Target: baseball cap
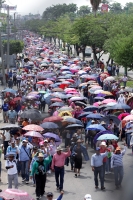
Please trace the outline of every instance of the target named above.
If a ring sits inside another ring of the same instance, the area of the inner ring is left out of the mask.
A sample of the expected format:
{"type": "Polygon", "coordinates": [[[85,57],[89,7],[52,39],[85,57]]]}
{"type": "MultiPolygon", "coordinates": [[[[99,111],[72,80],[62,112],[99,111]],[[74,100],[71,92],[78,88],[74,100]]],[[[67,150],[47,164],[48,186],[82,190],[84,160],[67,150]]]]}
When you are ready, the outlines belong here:
{"type": "Polygon", "coordinates": [[[47,195],[48,196],[53,196],[53,193],[52,192],[48,192],[47,195]]]}
{"type": "Polygon", "coordinates": [[[87,194],[84,196],[84,200],[92,200],[91,197],[91,195],[90,194],[87,194]]]}

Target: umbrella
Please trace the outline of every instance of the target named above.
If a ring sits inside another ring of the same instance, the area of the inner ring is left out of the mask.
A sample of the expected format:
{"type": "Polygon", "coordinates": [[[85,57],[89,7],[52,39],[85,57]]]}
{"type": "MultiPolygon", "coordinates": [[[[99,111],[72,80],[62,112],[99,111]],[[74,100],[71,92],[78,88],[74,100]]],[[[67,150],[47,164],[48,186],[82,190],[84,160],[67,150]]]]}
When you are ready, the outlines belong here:
{"type": "Polygon", "coordinates": [[[112,99],[106,99],[101,102],[104,104],[112,103],[112,102],[116,103],[116,100],[112,99]]]}
{"type": "Polygon", "coordinates": [[[58,98],[52,98],[51,101],[56,102],[62,102],[62,100],[58,98]]]}
{"type": "Polygon", "coordinates": [[[113,95],[111,92],[107,91],[102,91],[99,93],[103,94],[108,95],[113,95]]]}
{"type": "Polygon", "coordinates": [[[83,128],[83,125],[79,124],[70,124],[72,125],[68,125],[65,129],[79,129],[83,128]]]}
{"type": "Polygon", "coordinates": [[[126,104],[116,104],[110,108],[113,110],[121,110],[126,109],[124,110],[131,109],[131,107],[126,104]]]}
{"type": "Polygon", "coordinates": [[[16,91],[10,88],[6,88],[4,91],[4,92],[8,92],[14,94],[16,93],[16,91]]]}
{"type": "Polygon", "coordinates": [[[121,113],[118,117],[119,120],[123,120],[123,118],[131,114],[127,113],[121,113]]]}
{"type": "Polygon", "coordinates": [[[73,110],[72,107],[69,107],[65,106],[61,108],[57,111],[59,112],[66,111],[72,111],[73,110]]]}
{"type": "Polygon", "coordinates": [[[63,92],[65,91],[61,88],[56,88],[52,89],[52,92],[63,92]]]}
{"type": "Polygon", "coordinates": [[[56,129],[60,127],[56,124],[52,122],[45,122],[40,125],[43,129],[56,129]]]}
{"type": "Polygon", "coordinates": [[[16,101],[14,102],[21,101],[22,98],[20,97],[16,97],[12,100],[16,101]]]}
{"type": "Polygon", "coordinates": [[[128,121],[133,120],[133,115],[129,115],[125,117],[124,116],[123,121],[128,121]]]}
{"type": "Polygon", "coordinates": [[[34,131],[30,131],[25,134],[23,135],[26,136],[35,137],[39,138],[43,138],[43,136],[38,132],[34,131]]]}
{"type": "Polygon", "coordinates": [[[119,138],[113,134],[104,134],[100,136],[96,139],[99,140],[118,140],[119,138]]]}
{"type": "Polygon", "coordinates": [[[94,106],[89,106],[83,109],[85,110],[82,111],[86,111],[85,112],[98,110],[98,107],[94,106]]]}
{"type": "Polygon", "coordinates": [[[79,119],[83,118],[92,113],[93,112],[85,112],[81,113],[78,117],[79,119]]]}
{"type": "Polygon", "coordinates": [[[53,93],[54,96],[61,99],[67,99],[68,98],[65,94],[59,93],[55,93],[57,94],[53,93]]]}
{"type": "Polygon", "coordinates": [[[105,99],[102,97],[95,97],[94,99],[97,101],[103,101],[105,99]]]}
{"type": "Polygon", "coordinates": [[[97,142],[97,138],[101,136],[101,135],[108,134],[115,134],[108,130],[104,130],[106,131],[101,131],[95,135],[94,140],[93,140],[95,144],[97,142]]]}
{"type": "Polygon", "coordinates": [[[30,131],[35,131],[40,132],[44,130],[41,126],[33,124],[29,124],[31,125],[28,125],[22,128],[23,130],[30,131]]]}
{"type": "Polygon", "coordinates": [[[88,130],[94,130],[105,131],[106,129],[100,124],[93,124],[95,125],[90,125],[87,127],[85,128],[88,130]]]}
{"type": "Polygon", "coordinates": [[[47,118],[46,118],[42,121],[45,122],[55,122],[62,121],[64,119],[62,117],[58,116],[52,116],[47,118]]]}
{"type": "Polygon", "coordinates": [[[81,121],[72,117],[66,116],[64,118],[63,116],[63,121],[65,121],[71,123],[83,125],[81,121]]]}
{"type": "Polygon", "coordinates": [[[80,101],[88,99],[85,97],[73,97],[71,98],[70,99],[71,103],[73,101],[80,101]]]}
{"type": "Polygon", "coordinates": [[[117,116],[113,115],[108,115],[104,117],[99,121],[105,121],[107,125],[108,123],[109,125],[111,118],[115,124],[119,125],[120,121],[117,116]]]}
{"type": "Polygon", "coordinates": [[[75,105],[82,106],[86,107],[86,104],[80,101],[76,101],[75,104],[75,105]]]}
{"type": "Polygon", "coordinates": [[[4,191],[0,193],[0,197],[4,198],[6,200],[34,200],[28,193],[22,190],[16,189],[8,189],[4,190],[4,191]]]}
{"type": "Polygon", "coordinates": [[[36,109],[30,109],[28,110],[23,112],[20,116],[22,118],[32,119],[30,120],[32,121],[41,121],[42,120],[42,116],[40,112],[36,109]]]}
{"type": "Polygon", "coordinates": [[[1,130],[13,129],[20,128],[20,126],[16,124],[5,124],[2,126],[1,124],[0,129],[1,130]]]}
{"type": "Polygon", "coordinates": [[[100,119],[103,118],[103,115],[97,113],[95,114],[93,113],[88,115],[87,114],[86,118],[96,119],[100,119]]]}
{"type": "Polygon", "coordinates": [[[45,81],[41,81],[37,82],[37,84],[41,84],[48,85],[53,84],[53,82],[49,80],[43,80],[45,81]]]}
{"type": "Polygon", "coordinates": [[[110,81],[114,81],[116,79],[112,76],[107,77],[105,80],[110,81]]]}
{"type": "Polygon", "coordinates": [[[56,142],[60,142],[61,140],[58,135],[57,135],[53,133],[48,132],[42,135],[46,138],[54,138],[56,142]]]}
{"type": "Polygon", "coordinates": [[[60,107],[64,106],[64,103],[62,102],[56,102],[52,104],[48,107],[60,107]]]}

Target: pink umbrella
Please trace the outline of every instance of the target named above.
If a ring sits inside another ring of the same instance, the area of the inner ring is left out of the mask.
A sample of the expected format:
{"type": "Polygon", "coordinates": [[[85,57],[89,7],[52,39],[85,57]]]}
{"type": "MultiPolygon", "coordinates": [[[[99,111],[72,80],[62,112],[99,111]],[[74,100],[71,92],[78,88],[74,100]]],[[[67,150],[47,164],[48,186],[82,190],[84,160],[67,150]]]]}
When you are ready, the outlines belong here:
{"type": "Polygon", "coordinates": [[[74,88],[67,88],[64,90],[65,92],[70,91],[78,91],[74,88]]]}
{"type": "Polygon", "coordinates": [[[122,120],[123,118],[131,114],[127,113],[121,113],[118,117],[118,119],[122,120]]]}
{"type": "Polygon", "coordinates": [[[59,112],[58,114],[58,111],[55,111],[53,114],[53,116],[58,116],[59,112]]]}
{"type": "Polygon", "coordinates": [[[93,103],[94,106],[99,107],[99,103],[97,102],[93,103]]]}
{"type": "Polygon", "coordinates": [[[31,124],[26,126],[22,129],[24,130],[31,131],[36,131],[40,132],[44,130],[42,127],[34,124],[31,124]]]}
{"type": "Polygon", "coordinates": [[[26,136],[35,137],[39,138],[43,138],[43,136],[38,132],[34,131],[30,131],[25,134],[23,135],[26,136]]]}
{"type": "Polygon", "coordinates": [[[68,91],[65,93],[72,94],[80,94],[76,91],[68,91]]]}
{"type": "Polygon", "coordinates": [[[34,200],[27,192],[17,189],[6,189],[6,190],[0,193],[0,197],[4,198],[6,200],[34,200]]]}
{"type": "Polygon", "coordinates": [[[117,101],[113,99],[106,99],[102,101],[103,104],[107,104],[113,102],[115,103],[117,101]]]}
{"type": "Polygon", "coordinates": [[[129,115],[124,118],[123,117],[123,121],[128,121],[133,120],[133,115],[129,115]]]}

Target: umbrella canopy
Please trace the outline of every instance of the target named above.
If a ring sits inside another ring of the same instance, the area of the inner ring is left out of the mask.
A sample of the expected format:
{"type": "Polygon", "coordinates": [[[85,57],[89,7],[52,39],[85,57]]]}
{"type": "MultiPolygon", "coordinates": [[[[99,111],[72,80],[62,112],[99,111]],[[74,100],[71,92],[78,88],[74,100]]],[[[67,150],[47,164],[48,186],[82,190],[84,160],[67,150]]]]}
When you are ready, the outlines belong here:
{"type": "Polygon", "coordinates": [[[83,125],[81,121],[75,118],[67,116],[65,116],[64,118],[63,116],[63,121],[65,121],[71,123],[83,125]]]}
{"type": "Polygon", "coordinates": [[[23,112],[20,116],[22,118],[32,119],[30,120],[32,121],[41,121],[42,120],[42,116],[40,112],[36,109],[30,109],[28,110],[23,112]]]}
{"type": "Polygon", "coordinates": [[[62,117],[58,116],[52,116],[47,118],[46,118],[42,121],[45,122],[55,122],[62,121],[64,119],[62,117]]]}
{"type": "Polygon", "coordinates": [[[127,113],[121,113],[118,117],[118,119],[123,120],[123,118],[131,114],[127,113]]]}
{"type": "Polygon", "coordinates": [[[56,129],[60,127],[56,124],[52,122],[44,122],[44,123],[40,125],[43,129],[56,129]]]}
{"type": "Polygon", "coordinates": [[[54,92],[63,92],[65,91],[61,88],[55,88],[51,90],[54,92]]]}
{"type": "Polygon", "coordinates": [[[61,140],[58,135],[57,135],[53,133],[48,132],[42,135],[46,138],[54,138],[56,142],[60,142],[61,140]]]}
{"type": "Polygon", "coordinates": [[[85,112],[98,110],[98,107],[94,106],[89,106],[83,109],[85,110],[82,111],[86,111],[85,112]]]}
{"type": "Polygon", "coordinates": [[[87,127],[85,128],[88,130],[94,130],[105,131],[106,129],[100,124],[93,124],[95,125],[90,125],[87,127]]]}
{"type": "Polygon", "coordinates": [[[76,101],[75,104],[75,105],[87,107],[85,106],[88,105],[80,101],[76,101]]]}
{"type": "Polygon", "coordinates": [[[119,125],[120,121],[117,116],[113,115],[108,115],[104,117],[99,121],[103,121],[107,123],[105,124],[109,124],[111,119],[112,119],[115,124],[119,125]]]}
{"type": "Polygon", "coordinates": [[[115,103],[117,101],[113,99],[106,99],[102,101],[103,104],[107,104],[113,102],[115,103]]]}
{"type": "Polygon", "coordinates": [[[58,98],[52,98],[51,101],[54,102],[62,102],[62,100],[58,98]]]}
{"type": "Polygon", "coordinates": [[[79,101],[86,100],[86,97],[74,97],[70,98],[71,103],[73,101],[79,101]]]}
{"type": "Polygon", "coordinates": [[[0,197],[4,198],[6,200],[34,200],[28,193],[22,190],[16,189],[8,189],[4,190],[4,191],[0,193],[0,197]]]}
{"type": "Polygon", "coordinates": [[[80,119],[85,117],[90,114],[92,114],[92,112],[85,112],[81,113],[78,117],[80,119]]]}
{"type": "Polygon", "coordinates": [[[97,142],[97,138],[101,136],[101,135],[108,134],[115,134],[108,130],[104,130],[106,131],[101,131],[95,135],[94,140],[93,140],[95,144],[97,142]]]}
{"type": "Polygon", "coordinates": [[[64,106],[64,103],[60,102],[56,102],[52,104],[48,107],[60,107],[64,106]]]}
{"type": "Polygon", "coordinates": [[[53,84],[53,82],[49,80],[43,80],[45,81],[41,81],[37,82],[37,84],[48,85],[53,84]]]}
{"type": "Polygon", "coordinates": [[[20,126],[16,124],[5,124],[0,126],[0,130],[14,129],[16,128],[16,129],[20,128],[20,126]]]}
{"type": "Polygon", "coordinates": [[[129,115],[125,117],[124,116],[123,121],[128,121],[133,120],[133,115],[129,115]]]}
{"type": "Polygon", "coordinates": [[[73,110],[72,107],[69,107],[65,106],[61,108],[57,111],[59,112],[66,111],[72,111],[73,110]]]}
{"type": "Polygon", "coordinates": [[[35,131],[40,132],[44,130],[42,127],[34,124],[29,124],[31,125],[28,125],[21,129],[28,131],[35,131]]]}
{"type": "Polygon", "coordinates": [[[70,124],[72,125],[68,125],[65,129],[79,129],[83,128],[83,125],[79,124],[70,124]]]}
{"type": "Polygon", "coordinates": [[[30,131],[25,134],[23,135],[26,136],[35,137],[39,138],[43,138],[43,136],[38,132],[34,131],[30,131]]]}
{"type": "Polygon", "coordinates": [[[130,109],[132,108],[126,104],[115,104],[115,105],[111,107],[111,109],[116,110],[120,110],[127,109],[125,110],[130,109]]]}
{"type": "Polygon", "coordinates": [[[103,117],[103,115],[97,113],[95,114],[93,113],[88,115],[87,114],[86,118],[97,119],[102,119],[103,117]]]}
{"type": "Polygon", "coordinates": [[[4,91],[4,92],[8,92],[14,94],[16,93],[16,91],[10,88],[6,88],[4,91]]]}
{"type": "Polygon", "coordinates": [[[22,98],[20,97],[16,97],[12,100],[16,102],[18,101],[21,101],[22,98]]]}
{"type": "Polygon", "coordinates": [[[96,139],[99,140],[118,140],[119,138],[113,134],[104,134],[100,136],[96,139]]]}

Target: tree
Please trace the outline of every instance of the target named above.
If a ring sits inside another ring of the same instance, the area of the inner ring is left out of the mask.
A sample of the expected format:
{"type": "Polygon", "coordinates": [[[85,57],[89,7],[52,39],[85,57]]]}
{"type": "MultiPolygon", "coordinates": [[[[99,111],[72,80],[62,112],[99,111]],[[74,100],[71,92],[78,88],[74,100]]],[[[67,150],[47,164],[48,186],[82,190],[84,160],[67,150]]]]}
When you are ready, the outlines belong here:
{"type": "Polygon", "coordinates": [[[115,12],[117,14],[123,11],[122,9],[122,5],[120,3],[114,2],[116,3],[110,4],[110,8],[109,6],[110,10],[110,12],[115,12]]]}
{"type": "Polygon", "coordinates": [[[126,3],[124,7],[124,11],[128,14],[133,13],[133,2],[128,2],[130,3],[126,3]]]}
{"type": "MultiPolygon", "coordinates": [[[[20,53],[22,53],[22,51],[24,47],[24,43],[22,41],[16,40],[10,40],[10,55],[20,53]]],[[[4,40],[3,43],[3,52],[6,53],[7,49],[7,40],[4,40]]]]}
{"type": "Polygon", "coordinates": [[[91,13],[91,10],[89,6],[83,6],[85,5],[81,6],[77,12],[78,16],[82,16],[80,17],[87,15],[91,13]]]}
{"type": "Polygon", "coordinates": [[[40,27],[44,25],[44,21],[39,19],[35,19],[33,20],[29,20],[25,22],[25,28],[28,30],[32,31],[36,33],[39,32],[40,28],[40,27]]]}
{"type": "Polygon", "coordinates": [[[96,13],[98,9],[101,2],[101,0],[90,0],[90,2],[92,6],[93,11],[96,17],[96,13]]]}

